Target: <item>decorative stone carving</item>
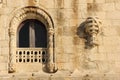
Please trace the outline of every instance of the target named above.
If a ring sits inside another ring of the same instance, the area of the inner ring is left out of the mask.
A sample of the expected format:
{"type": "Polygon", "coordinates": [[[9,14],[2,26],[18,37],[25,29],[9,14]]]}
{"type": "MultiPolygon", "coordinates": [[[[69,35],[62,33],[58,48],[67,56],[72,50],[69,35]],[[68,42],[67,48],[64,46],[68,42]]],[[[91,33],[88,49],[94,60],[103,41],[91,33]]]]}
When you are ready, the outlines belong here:
{"type": "Polygon", "coordinates": [[[52,19],[48,13],[42,9],[37,7],[26,7],[21,9],[17,11],[15,12],[17,13],[12,13],[15,15],[11,18],[13,19],[11,20],[9,29],[10,35],[9,34],[10,39],[10,43],[9,58],[9,72],[15,72],[15,63],[16,63],[14,59],[15,55],[14,55],[16,51],[16,41],[17,43],[16,39],[18,26],[21,25],[19,24],[25,20],[30,19],[36,19],[40,21],[44,24],[45,24],[46,27],[48,31],[48,46],[47,50],[48,56],[48,61],[46,65],[47,66],[46,69],[47,67],[47,72],[54,73],[55,71],[55,63],[54,58],[55,60],[54,56],[55,58],[54,54],[55,56],[54,50],[54,46],[53,48],[54,42],[53,43],[54,39],[54,36],[53,38],[54,34],[54,25],[52,19]]]}
{"type": "Polygon", "coordinates": [[[2,8],[6,6],[7,2],[7,0],[0,0],[0,8],[2,8]]]}
{"type": "Polygon", "coordinates": [[[88,17],[85,22],[84,29],[85,34],[86,36],[85,35],[86,41],[87,39],[86,45],[90,47],[94,47],[99,45],[98,40],[97,38],[99,33],[100,33],[101,22],[98,17],[88,17]]]}
{"type": "Polygon", "coordinates": [[[36,3],[39,3],[39,0],[32,0],[36,3]]]}
{"type": "Polygon", "coordinates": [[[14,48],[15,48],[14,45],[14,35],[15,33],[13,28],[12,27],[9,31],[9,35],[11,38],[10,37],[10,42],[8,43],[12,44],[8,46],[13,47],[13,48],[11,48],[9,52],[9,56],[12,56],[10,57],[9,58],[9,73],[11,73],[15,72],[14,57],[14,48]]]}
{"type": "Polygon", "coordinates": [[[54,40],[53,42],[54,30],[51,28],[49,28],[48,33],[48,43],[49,41],[48,48],[48,58],[49,56],[47,64],[46,68],[47,66],[47,71],[51,73],[58,71],[57,70],[53,59],[54,57],[54,48],[53,44],[54,40]]]}
{"type": "Polygon", "coordinates": [[[29,0],[29,5],[32,6],[36,6],[34,5],[38,6],[39,4],[39,0],[29,0]]]}

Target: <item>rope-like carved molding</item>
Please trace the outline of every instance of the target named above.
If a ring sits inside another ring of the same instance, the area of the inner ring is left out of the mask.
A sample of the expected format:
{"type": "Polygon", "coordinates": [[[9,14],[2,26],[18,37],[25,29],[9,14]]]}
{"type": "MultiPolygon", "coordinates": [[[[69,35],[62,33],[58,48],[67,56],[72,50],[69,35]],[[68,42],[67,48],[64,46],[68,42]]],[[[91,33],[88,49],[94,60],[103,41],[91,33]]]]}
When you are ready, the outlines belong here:
{"type": "MultiPolygon", "coordinates": [[[[46,25],[50,28],[53,28],[54,26],[52,19],[48,13],[42,9],[37,7],[26,7],[24,8],[23,8],[19,10],[15,13],[15,16],[13,16],[12,20],[10,24],[11,24],[11,26],[15,25],[19,25],[16,23],[19,23],[25,20],[31,18],[29,19],[34,19],[34,18],[39,20],[40,19],[44,19],[40,21],[44,21],[42,22],[46,24],[44,25],[46,25]],[[45,23],[46,22],[48,23],[45,23]]],[[[10,29],[11,29],[11,28],[10,27],[10,29]]]]}

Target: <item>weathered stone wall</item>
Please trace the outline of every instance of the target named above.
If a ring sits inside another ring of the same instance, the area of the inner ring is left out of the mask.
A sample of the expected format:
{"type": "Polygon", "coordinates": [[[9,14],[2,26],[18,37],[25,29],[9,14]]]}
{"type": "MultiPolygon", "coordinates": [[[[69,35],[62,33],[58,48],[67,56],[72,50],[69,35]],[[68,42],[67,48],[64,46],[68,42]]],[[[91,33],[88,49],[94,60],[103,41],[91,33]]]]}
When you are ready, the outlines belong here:
{"type": "MultiPolygon", "coordinates": [[[[0,2],[0,65],[1,65],[0,69],[0,73],[3,73],[8,74],[9,51],[9,40],[10,42],[9,35],[9,29],[10,25],[9,25],[11,20],[14,15],[14,12],[24,7],[29,6],[36,6],[41,8],[48,12],[52,18],[54,23],[55,31],[55,47],[56,61],[58,69],[58,71],[56,74],[70,75],[73,76],[78,75],[79,77],[84,76],[83,78],[85,77],[89,77],[89,76],[85,74],[99,74],[98,75],[102,77],[106,75],[107,74],[111,74],[106,77],[107,78],[113,74],[112,76],[117,80],[116,77],[120,72],[120,57],[119,59],[120,53],[120,40],[120,25],[119,27],[120,21],[120,1],[118,0],[2,0],[2,2],[0,2]],[[97,16],[101,21],[102,22],[100,34],[98,36],[99,46],[94,47],[90,49],[86,48],[85,49],[86,43],[85,45],[86,39],[82,37],[79,36],[83,33],[79,31],[80,27],[85,20],[91,16],[97,16]],[[101,74],[105,74],[103,75],[101,76],[101,74]]],[[[66,80],[70,79],[70,77],[65,79],[66,80]]],[[[55,79],[53,78],[53,80],[57,80],[55,79]]],[[[100,78],[100,80],[104,80],[102,79],[100,78]]],[[[114,80],[112,79],[108,78],[111,80],[114,80]]],[[[82,79],[85,80],[87,79],[82,79]]],[[[89,79],[92,80],[94,79],[89,79]]]]}

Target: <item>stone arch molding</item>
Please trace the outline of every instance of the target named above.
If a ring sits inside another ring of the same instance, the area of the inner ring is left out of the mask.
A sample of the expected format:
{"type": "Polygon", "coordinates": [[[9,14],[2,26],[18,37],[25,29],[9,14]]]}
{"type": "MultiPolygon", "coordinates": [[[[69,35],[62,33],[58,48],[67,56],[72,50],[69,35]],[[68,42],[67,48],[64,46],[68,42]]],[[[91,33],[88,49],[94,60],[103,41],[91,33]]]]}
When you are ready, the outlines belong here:
{"type": "Polygon", "coordinates": [[[17,45],[16,42],[17,42],[16,40],[17,36],[16,38],[17,34],[17,30],[21,22],[25,21],[23,20],[32,19],[36,19],[42,22],[46,27],[48,34],[48,41],[47,54],[49,55],[48,60],[48,61],[45,68],[46,68],[45,70],[50,73],[53,73],[57,71],[57,68],[55,66],[54,56],[55,57],[54,49],[53,44],[54,46],[54,39],[53,41],[54,37],[53,38],[54,34],[54,26],[53,21],[49,14],[44,10],[40,8],[36,7],[28,6],[30,7],[26,7],[19,9],[21,10],[17,10],[14,14],[14,16],[13,16],[11,21],[9,25],[10,26],[9,29],[9,35],[10,39],[9,46],[10,47],[9,54],[9,67],[8,69],[10,73],[12,73],[16,71],[15,62],[15,54],[17,45]]]}

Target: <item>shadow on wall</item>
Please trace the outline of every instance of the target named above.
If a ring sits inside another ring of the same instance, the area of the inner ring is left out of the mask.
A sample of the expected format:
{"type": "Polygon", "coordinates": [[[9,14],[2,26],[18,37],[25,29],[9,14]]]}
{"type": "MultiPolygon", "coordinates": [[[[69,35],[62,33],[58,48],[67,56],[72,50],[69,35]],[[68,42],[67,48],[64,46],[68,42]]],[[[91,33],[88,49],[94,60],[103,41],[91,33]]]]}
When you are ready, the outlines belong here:
{"type": "MultiPolygon", "coordinates": [[[[85,33],[85,27],[84,27],[86,23],[85,21],[81,23],[77,29],[77,36],[78,34],[79,38],[83,38],[85,42],[85,45],[86,45],[86,37],[87,35],[85,33]]],[[[85,46],[85,47],[86,47],[86,46],[85,46]]]]}
{"type": "Polygon", "coordinates": [[[77,35],[81,38],[85,38],[86,34],[85,36],[85,30],[84,32],[85,28],[86,27],[84,27],[86,22],[85,21],[81,23],[77,29],[77,35]]]}

